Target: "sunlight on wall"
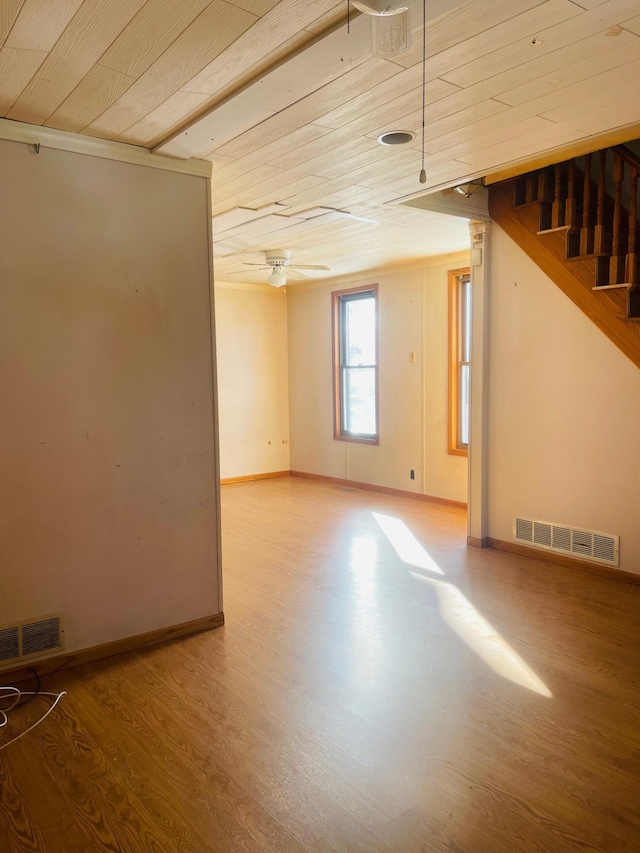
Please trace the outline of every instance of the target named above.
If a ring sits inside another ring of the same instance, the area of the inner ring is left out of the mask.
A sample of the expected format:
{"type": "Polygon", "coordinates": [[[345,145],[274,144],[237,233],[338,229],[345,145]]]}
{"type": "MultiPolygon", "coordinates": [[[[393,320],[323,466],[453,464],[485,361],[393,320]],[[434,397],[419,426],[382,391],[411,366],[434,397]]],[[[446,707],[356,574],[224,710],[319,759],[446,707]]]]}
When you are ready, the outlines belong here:
{"type": "MultiPolygon", "coordinates": [[[[519,685],[548,698],[552,698],[552,693],[543,682],[455,585],[440,579],[431,577],[410,570],[412,577],[433,587],[437,593],[439,611],[444,621],[465,644],[488,666],[499,675],[519,685]]],[[[430,556],[401,519],[373,512],[372,515],[401,559],[408,565],[440,575],[445,574],[430,556]]]]}

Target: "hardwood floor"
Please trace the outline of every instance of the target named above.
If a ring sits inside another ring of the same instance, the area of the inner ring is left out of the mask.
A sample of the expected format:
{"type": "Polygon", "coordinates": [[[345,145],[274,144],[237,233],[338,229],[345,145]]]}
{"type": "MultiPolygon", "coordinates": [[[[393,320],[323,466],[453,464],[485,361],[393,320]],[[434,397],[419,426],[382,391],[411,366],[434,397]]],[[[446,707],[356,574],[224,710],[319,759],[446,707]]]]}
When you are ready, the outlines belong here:
{"type": "MultiPolygon", "coordinates": [[[[38,729],[0,754],[0,850],[9,853],[86,853],[93,851],[185,853],[302,853],[308,851],[431,853],[636,853],[640,847],[640,798],[639,587],[500,552],[467,548],[464,511],[290,477],[223,487],[226,627],[45,677],[45,690],[68,689],[68,696],[38,729]]],[[[11,730],[22,730],[44,707],[38,700],[12,716],[11,730]]]]}

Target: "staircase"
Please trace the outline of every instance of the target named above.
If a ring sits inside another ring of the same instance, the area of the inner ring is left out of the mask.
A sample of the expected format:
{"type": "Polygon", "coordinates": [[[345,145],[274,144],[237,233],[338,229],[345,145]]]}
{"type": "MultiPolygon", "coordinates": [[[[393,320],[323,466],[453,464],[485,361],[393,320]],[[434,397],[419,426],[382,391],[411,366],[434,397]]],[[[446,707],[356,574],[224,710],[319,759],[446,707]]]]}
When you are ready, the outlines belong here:
{"type": "Polygon", "coordinates": [[[606,149],[532,172],[490,187],[489,209],[492,218],[599,328],[640,368],[640,283],[637,245],[639,229],[637,199],[640,158],[625,145],[606,149]]]}

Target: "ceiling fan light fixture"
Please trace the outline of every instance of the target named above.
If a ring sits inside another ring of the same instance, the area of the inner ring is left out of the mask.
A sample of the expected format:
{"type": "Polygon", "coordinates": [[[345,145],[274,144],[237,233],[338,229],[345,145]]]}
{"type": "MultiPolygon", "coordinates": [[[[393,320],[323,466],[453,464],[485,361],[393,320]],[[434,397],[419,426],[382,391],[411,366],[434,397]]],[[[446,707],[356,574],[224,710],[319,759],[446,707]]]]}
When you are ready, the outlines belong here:
{"type": "Polygon", "coordinates": [[[286,274],[283,269],[276,267],[272,271],[267,280],[269,284],[275,287],[281,287],[285,285],[287,281],[286,274]]]}
{"type": "Polygon", "coordinates": [[[363,13],[376,16],[392,16],[407,11],[414,0],[351,0],[353,6],[363,13]]]}
{"type": "Polygon", "coordinates": [[[484,183],[483,179],[476,179],[478,180],[469,181],[453,187],[453,191],[466,197],[469,198],[476,192],[484,187],[484,183]]]}

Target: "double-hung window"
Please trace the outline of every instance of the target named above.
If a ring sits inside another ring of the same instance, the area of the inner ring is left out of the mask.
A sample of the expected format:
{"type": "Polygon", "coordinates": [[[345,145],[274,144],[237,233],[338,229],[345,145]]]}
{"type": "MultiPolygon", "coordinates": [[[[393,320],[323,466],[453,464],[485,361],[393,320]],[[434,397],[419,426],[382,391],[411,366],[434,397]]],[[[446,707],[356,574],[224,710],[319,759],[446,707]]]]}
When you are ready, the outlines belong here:
{"type": "Polygon", "coordinates": [[[469,408],[471,329],[471,282],[468,268],[449,271],[449,427],[448,448],[449,454],[466,456],[468,452],[469,438],[469,408]]]}
{"type": "Polygon", "coordinates": [[[334,355],[334,435],[335,439],[378,444],[378,399],[377,334],[377,284],[355,289],[335,292],[332,296],[334,355]]]}

